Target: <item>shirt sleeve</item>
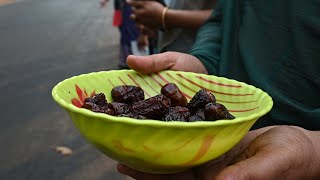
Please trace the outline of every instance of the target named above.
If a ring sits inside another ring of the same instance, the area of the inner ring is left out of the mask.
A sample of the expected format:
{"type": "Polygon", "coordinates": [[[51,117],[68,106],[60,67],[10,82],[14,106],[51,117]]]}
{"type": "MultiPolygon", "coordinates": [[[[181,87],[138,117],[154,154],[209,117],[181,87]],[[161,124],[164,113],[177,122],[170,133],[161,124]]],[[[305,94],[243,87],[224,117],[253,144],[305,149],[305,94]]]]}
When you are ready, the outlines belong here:
{"type": "Polygon", "coordinates": [[[209,74],[217,74],[219,65],[220,54],[221,44],[221,21],[222,17],[221,10],[221,6],[218,4],[214,11],[209,18],[199,30],[198,30],[195,43],[189,53],[194,56],[196,57],[203,63],[207,70],[209,74]]]}

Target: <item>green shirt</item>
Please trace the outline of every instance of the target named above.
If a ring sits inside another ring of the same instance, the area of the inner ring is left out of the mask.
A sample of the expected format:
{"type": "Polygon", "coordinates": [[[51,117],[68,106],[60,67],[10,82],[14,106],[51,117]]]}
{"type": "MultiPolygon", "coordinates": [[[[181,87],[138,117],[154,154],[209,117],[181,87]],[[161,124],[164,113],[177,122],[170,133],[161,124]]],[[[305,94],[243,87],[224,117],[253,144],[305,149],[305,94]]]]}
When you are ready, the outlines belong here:
{"type": "Polygon", "coordinates": [[[316,130],[320,130],[320,5],[319,0],[271,0],[267,1],[257,0],[226,0],[220,2],[214,13],[198,32],[196,43],[190,53],[200,59],[206,67],[209,73],[212,74],[242,81],[260,88],[268,93],[274,99],[274,106],[269,114],[257,122],[255,127],[260,127],[270,125],[282,124],[297,125],[309,129],[316,130]]]}

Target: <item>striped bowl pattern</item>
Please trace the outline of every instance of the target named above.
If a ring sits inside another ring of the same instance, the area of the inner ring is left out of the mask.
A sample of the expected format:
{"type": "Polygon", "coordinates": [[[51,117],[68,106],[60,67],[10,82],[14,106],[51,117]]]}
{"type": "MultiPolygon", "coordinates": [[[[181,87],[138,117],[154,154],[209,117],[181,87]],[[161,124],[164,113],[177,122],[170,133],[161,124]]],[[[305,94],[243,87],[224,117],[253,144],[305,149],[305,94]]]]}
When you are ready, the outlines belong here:
{"type": "Polygon", "coordinates": [[[229,150],[242,139],[259,117],[263,116],[270,111],[273,105],[272,98],[266,93],[259,89],[244,83],[216,76],[199,74],[189,72],[171,71],[163,71],[159,73],[146,75],[130,70],[114,70],[110,71],[95,72],[72,77],[59,83],[53,88],[52,95],[55,101],[68,112],[73,122],[85,139],[108,156],[113,159],[141,171],[160,174],[178,172],[199,165],[216,158],[229,150]],[[112,102],[111,93],[111,89],[118,85],[135,85],[141,87],[145,92],[146,98],[159,94],[162,86],[170,82],[176,84],[189,101],[193,97],[196,92],[202,88],[211,91],[216,97],[217,101],[225,105],[236,118],[233,120],[221,120],[213,122],[165,122],[154,120],[137,120],[125,117],[116,117],[100,113],[95,113],[85,109],[79,108],[86,97],[96,93],[104,93],[108,101],[112,102]]]}

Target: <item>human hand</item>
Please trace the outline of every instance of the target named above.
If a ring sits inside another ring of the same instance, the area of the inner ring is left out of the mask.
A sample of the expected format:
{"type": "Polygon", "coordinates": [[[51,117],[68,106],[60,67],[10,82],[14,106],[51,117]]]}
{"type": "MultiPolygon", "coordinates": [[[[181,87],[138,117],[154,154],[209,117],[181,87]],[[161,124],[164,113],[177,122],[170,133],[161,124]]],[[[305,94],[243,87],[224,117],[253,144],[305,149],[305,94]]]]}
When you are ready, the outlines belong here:
{"type": "Polygon", "coordinates": [[[127,3],[132,6],[132,11],[131,18],[138,24],[140,24],[146,26],[151,29],[156,29],[162,27],[162,11],[163,11],[165,7],[160,3],[156,1],[144,0],[145,1],[131,0],[127,0],[127,3]]]}
{"type": "Polygon", "coordinates": [[[127,63],[129,67],[139,72],[147,74],[150,73],[155,73],[164,70],[171,70],[182,71],[195,72],[200,73],[207,74],[207,71],[203,64],[195,57],[191,55],[182,53],[174,52],[166,52],[164,53],[147,56],[135,56],[131,55],[127,57],[127,63]]]}
{"type": "Polygon", "coordinates": [[[157,35],[157,30],[153,29],[149,29],[149,28],[143,25],[139,24],[138,25],[139,30],[140,28],[140,33],[141,33],[149,37],[156,37],[157,35]]]}
{"type": "Polygon", "coordinates": [[[146,179],[159,180],[175,179],[176,180],[188,180],[237,179],[241,180],[252,179],[315,179],[320,177],[319,148],[320,148],[319,141],[320,137],[319,132],[312,132],[298,127],[290,126],[278,126],[276,127],[268,127],[249,132],[241,142],[231,150],[224,155],[215,160],[195,168],[179,173],[167,175],[157,175],[140,172],[121,164],[118,165],[118,171],[123,174],[128,175],[136,179],[142,180],[146,179]]]}
{"type": "Polygon", "coordinates": [[[148,46],[148,42],[149,44],[148,40],[148,36],[143,34],[144,33],[140,33],[138,37],[137,42],[139,48],[144,48],[142,47],[148,46]]]}

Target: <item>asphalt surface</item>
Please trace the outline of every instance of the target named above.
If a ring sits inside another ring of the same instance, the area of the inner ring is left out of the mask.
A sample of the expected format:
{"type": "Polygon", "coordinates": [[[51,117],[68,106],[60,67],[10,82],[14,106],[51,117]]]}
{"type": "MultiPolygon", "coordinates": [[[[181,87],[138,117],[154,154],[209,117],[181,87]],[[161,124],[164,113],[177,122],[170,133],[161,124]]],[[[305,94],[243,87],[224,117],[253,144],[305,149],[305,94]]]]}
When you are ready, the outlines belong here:
{"type": "Polygon", "coordinates": [[[76,180],[98,180],[102,179],[119,180],[131,179],[116,172],[116,162],[101,153],[85,141],[75,128],[66,112],[55,103],[51,96],[51,89],[60,81],[75,75],[103,70],[117,69],[119,38],[118,30],[111,26],[112,14],[112,0],[105,9],[99,9],[99,0],[20,0],[16,1],[1,1],[7,4],[0,4],[0,88],[1,100],[0,107],[1,111],[0,126],[0,180],[61,180],[65,179],[76,180]],[[54,146],[65,146],[73,149],[73,154],[69,156],[63,156],[54,150],[54,146]]]}

